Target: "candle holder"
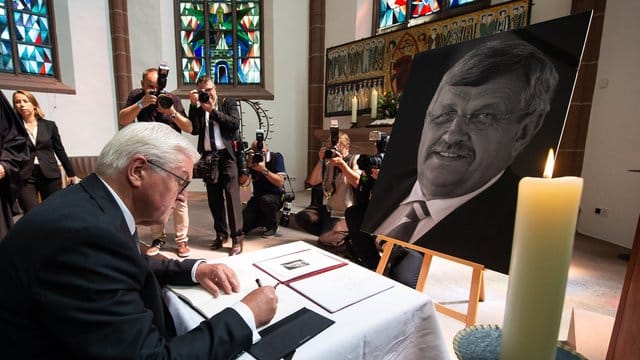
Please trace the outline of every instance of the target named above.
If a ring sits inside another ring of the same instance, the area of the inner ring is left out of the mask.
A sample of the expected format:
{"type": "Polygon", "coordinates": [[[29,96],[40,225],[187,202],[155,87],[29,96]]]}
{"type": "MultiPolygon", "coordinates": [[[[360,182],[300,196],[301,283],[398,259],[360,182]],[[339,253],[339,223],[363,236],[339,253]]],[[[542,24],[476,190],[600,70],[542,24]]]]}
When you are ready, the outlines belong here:
{"type": "MultiPolygon", "coordinates": [[[[454,351],[459,360],[484,359],[489,360],[499,360],[500,347],[500,343],[502,336],[502,330],[496,325],[474,325],[461,330],[454,336],[453,343],[454,351]]],[[[574,351],[570,348],[559,341],[556,350],[556,360],[587,360],[584,356],[574,351]]]]}

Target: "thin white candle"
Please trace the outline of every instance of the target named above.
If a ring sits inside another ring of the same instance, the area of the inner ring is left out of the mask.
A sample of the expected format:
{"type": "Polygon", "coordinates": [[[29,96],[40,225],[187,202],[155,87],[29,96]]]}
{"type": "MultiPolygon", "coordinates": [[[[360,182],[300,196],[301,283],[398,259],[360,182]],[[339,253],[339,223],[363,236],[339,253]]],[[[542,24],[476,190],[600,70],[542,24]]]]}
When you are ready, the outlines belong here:
{"type": "Polygon", "coordinates": [[[371,106],[371,118],[376,120],[377,116],[378,94],[377,90],[374,88],[371,93],[370,108],[371,106]]]}
{"type": "Polygon", "coordinates": [[[351,123],[357,123],[357,118],[358,104],[358,100],[356,96],[355,95],[352,97],[351,106],[351,111],[352,109],[351,116],[351,123]]]}
{"type": "Polygon", "coordinates": [[[568,274],[583,184],[583,179],[576,177],[551,178],[554,152],[550,151],[544,178],[525,177],[519,182],[518,198],[506,304],[500,351],[500,359],[556,359],[556,349],[568,274]]]}

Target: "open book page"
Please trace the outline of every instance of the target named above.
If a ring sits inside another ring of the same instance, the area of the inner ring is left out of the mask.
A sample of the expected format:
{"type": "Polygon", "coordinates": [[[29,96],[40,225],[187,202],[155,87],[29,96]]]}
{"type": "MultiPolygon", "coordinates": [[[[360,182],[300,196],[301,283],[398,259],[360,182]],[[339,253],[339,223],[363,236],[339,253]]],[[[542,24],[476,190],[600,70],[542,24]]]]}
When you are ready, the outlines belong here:
{"type": "Polygon", "coordinates": [[[288,286],[331,313],[333,313],[348,306],[373,296],[393,287],[393,282],[390,280],[381,276],[372,276],[370,271],[355,265],[351,265],[331,270],[321,274],[290,282],[288,286]]]}
{"type": "MultiPolygon", "coordinates": [[[[206,318],[210,318],[224,309],[231,306],[240,301],[250,292],[257,288],[256,279],[260,279],[263,286],[269,285],[273,286],[278,284],[275,280],[252,266],[234,267],[240,283],[240,290],[238,293],[222,294],[216,298],[206,290],[199,286],[170,286],[170,289],[186,302],[190,304],[196,311],[206,318]]],[[[291,296],[279,296],[279,301],[275,316],[270,323],[271,324],[293,313],[303,307],[297,302],[295,302],[291,296]]],[[[276,295],[287,290],[285,286],[279,286],[276,290],[276,295]]]]}
{"type": "Polygon", "coordinates": [[[254,265],[259,269],[272,276],[280,282],[285,282],[312,275],[346,265],[346,262],[337,258],[314,249],[309,249],[257,262],[254,265]]]}

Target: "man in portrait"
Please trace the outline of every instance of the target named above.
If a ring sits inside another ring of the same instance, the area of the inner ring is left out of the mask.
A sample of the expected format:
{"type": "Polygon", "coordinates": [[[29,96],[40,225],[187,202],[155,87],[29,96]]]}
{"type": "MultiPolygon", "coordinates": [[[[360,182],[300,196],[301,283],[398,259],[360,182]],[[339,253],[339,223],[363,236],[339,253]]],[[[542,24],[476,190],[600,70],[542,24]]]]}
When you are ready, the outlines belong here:
{"type": "MultiPolygon", "coordinates": [[[[566,39],[556,39],[555,43],[536,38],[536,32],[527,32],[526,37],[515,31],[476,40],[451,48],[436,49],[416,55],[411,81],[407,86],[390,143],[374,193],[384,195],[372,198],[361,229],[366,232],[384,235],[485,265],[489,269],[508,274],[519,179],[524,175],[540,176],[546,150],[557,147],[566,114],[586,32],[586,24],[584,30],[566,39]],[[443,74],[438,83],[429,80],[438,73],[443,74]],[[443,64],[443,59],[450,60],[450,64],[443,64]]],[[[410,286],[415,286],[423,255],[411,250],[404,250],[399,254],[395,253],[390,273],[392,277],[410,286]]],[[[584,25],[584,15],[576,26],[584,25]]],[[[558,33],[545,28],[544,33],[558,33]]]]}

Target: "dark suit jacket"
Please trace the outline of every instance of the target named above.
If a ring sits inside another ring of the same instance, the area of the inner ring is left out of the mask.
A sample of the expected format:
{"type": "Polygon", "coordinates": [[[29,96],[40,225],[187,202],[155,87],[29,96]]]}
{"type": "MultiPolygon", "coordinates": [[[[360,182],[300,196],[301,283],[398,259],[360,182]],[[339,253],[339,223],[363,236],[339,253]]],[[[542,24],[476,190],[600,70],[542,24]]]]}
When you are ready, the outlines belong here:
{"type": "Polygon", "coordinates": [[[76,176],[73,167],[69,160],[61,140],[57,126],[52,120],[40,119],[38,125],[35,144],[29,140],[28,141],[30,152],[30,160],[21,170],[21,176],[23,180],[29,179],[33,171],[35,157],[37,156],[40,168],[43,176],[49,179],[61,178],[61,174],[56,159],[57,156],[65,171],[69,177],[76,176]]]}
{"type": "MultiPolygon", "coordinates": [[[[415,242],[416,245],[479,263],[490,269],[507,274],[509,270],[517,197],[517,191],[520,178],[508,167],[501,177],[492,185],[459,207],[439,222],[415,242]]],[[[397,191],[391,194],[395,199],[386,201],[389,206],[381,211],[372,211],[378,227],[396,208],[398,204],[407,196],[411,189],[412,183],[405,191],[397,191]]]]}
{"type": "MultiPolygon", "coordinates": [[[[219,110],[211,111],[210,120],[217,122],[220,126],[220,131],[227,151],[235,163],[236,155],[233,146],[233,140],[236,139],[236,135],[240,124],[240,116],[235,98],[219,98],[220,103],[219,110]]],[[[193,124],[192,135],[198,135],[197,149],[202,154],[204,150],[205,122],[205,111],[200,107],[190,106],[189,111],[189,118],[193,124]]]]}
{"type": "Polygon", "coordinates": [[[124,218],[112,195],[94,173],[77,185],[55,193],[48,200],[21,219],[0,244],[0,273],[3,279],[3,294],[0,298],[0,358],[12,359],[63,358],[95,359],[102,358],[126,359],[143,358],[228,358],[251,345],[252,331],[234,310],[227,309],[201,324],[185,336],[175,337],[171,318],[161,300],[160,286],[164,284],[191,285],[190,271],[195,261],[156,260],[139,254],[138,245],[130,234],[124,218]]]}

